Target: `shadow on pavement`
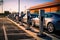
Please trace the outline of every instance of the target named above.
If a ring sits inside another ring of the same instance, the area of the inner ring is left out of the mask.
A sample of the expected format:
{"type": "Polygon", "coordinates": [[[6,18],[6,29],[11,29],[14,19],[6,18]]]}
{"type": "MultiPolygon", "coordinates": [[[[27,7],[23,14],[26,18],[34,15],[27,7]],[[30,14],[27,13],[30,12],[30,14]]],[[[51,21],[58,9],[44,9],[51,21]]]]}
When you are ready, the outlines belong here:
{"type": "Polygon", "coordinates": [[[46,40],[51,40],[53,39],[45,34],[42,35],[44,36],[37,36],[39,37],[46,40]]]}

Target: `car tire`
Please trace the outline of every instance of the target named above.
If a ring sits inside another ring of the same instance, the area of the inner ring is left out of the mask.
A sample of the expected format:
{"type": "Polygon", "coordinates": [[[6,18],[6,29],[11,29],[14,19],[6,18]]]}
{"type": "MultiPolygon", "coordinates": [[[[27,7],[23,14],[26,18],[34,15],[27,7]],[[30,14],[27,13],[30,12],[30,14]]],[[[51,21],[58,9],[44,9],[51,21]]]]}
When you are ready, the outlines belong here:
{"type": "Polygon", "coordinates": [[[49,33],[53,33],[55,30],[54,25],[52,23],[48,23],[47,28],[47,29],[49,33]]]}

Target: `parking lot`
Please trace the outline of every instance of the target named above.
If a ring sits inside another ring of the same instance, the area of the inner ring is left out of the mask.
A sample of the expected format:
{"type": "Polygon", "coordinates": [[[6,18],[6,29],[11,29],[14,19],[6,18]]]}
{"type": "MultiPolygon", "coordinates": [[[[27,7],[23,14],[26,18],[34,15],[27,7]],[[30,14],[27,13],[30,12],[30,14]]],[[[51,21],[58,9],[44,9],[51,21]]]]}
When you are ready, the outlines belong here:
{"type": "Polygon", "coordinates": [[[0,40],[60,40],[60,0],[0,0],[0,40]]]}
{"type": "MultiPolygon", "coordinates": [[[[50,39],[50,40],[60,40],[60,31],[56,31],[54,33],[50,33],[47,30],[44,30],[44,32],[43,32],[46,35],[47,35],[46,38],[45,37],[42,37],[42,39],[47,39],[48,40],[50,39]],[[59,32],[58,34],[57,32],[59,32]]],[[[39,27],[36,26],[31,26],[31,30],[27,30],[33,32],[38,37],[37,34],[39,32],[40,29],[39,29],[39,27]]],[[[23,27],[20,28],[25,29],[28,27],[26,23],[23,23],[23,27]]],[[[15,23],[17,26],[21,24],[13,19],[9,21],[12,21],[13,20],[13,21],[15,21],[15,22],[12,22],[15,23]],[[16,23],[15,22],[16,22],[16,23]],[[17,24],[16,23],[17,23],[17,24]]],[[[34,36],[33,34],[32,36],[34,36]]]]}
{"type": "Polygon", "coordinates": [[[35,38],[34,38],[21,29],[11,22],[5,18],[0,18],[0,28],[1,26],[0,31],[0,40],[35,40],[35,38]]]}

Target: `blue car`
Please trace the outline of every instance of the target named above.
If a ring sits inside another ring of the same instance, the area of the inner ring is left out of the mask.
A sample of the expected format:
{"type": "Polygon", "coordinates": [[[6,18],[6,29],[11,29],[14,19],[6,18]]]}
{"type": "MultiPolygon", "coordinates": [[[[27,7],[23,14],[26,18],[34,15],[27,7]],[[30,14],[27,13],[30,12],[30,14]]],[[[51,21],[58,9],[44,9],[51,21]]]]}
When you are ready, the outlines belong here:
{"type": "MultiPolygon", "coordinates": [[[[44,22],[45,20],[44,24],[44,28],[45,28],[50,32],[54,32],[56,30],[60,30],[60,14],[54,13],[45,13],[45,18],[44,22]]],[[[36,25],[39,26],[39,18],[37,17],[32,19],[33,21],[32,20],[32,25],[36,25]]]]}

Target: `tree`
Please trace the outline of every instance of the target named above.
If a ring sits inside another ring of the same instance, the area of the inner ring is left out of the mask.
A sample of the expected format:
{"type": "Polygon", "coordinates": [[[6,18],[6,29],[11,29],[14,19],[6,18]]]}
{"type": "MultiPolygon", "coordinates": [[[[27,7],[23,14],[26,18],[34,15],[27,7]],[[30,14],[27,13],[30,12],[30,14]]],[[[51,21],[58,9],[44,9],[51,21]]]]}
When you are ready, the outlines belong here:
{"type": "Polygon", "coordinates": [[[8,11],[4,11],[4,15],[6,16],[10,14],[12,14],[8,11]]]}

